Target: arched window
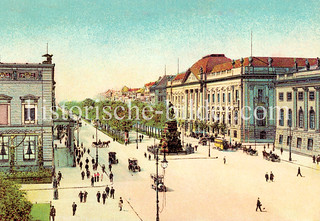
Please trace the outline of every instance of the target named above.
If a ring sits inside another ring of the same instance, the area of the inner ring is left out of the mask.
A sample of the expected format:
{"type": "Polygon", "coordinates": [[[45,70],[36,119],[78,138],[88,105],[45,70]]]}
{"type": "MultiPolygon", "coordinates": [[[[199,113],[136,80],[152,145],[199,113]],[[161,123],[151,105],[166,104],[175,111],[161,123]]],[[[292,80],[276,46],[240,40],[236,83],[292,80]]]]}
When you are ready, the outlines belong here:
{"type": "Polygon", "coordinates": [[[292,127],[292,111],[290,108],[288,111],[288,127],[292,127]]]}
{"type": "Polygon", "coordinates": [[[310,129],[315,129],[315,113],[313,109],[311,109],[309,113],[309,121],[310,129]]]}
{"type": "Polygon", "coordinates": [[[304,114],[302,108],[300,108],[299,113],[299,128],[303,128],[304,122],[304,114]]]}
{"type": "Polygon", "coordinates": [[[282,109],[280,109],[279,123],[280,126],[284,126],[284,110],[282,109]]]}
{"type": "Polygon", "coordinates": [[[238,111],[235,111],[234,117],[234,121],[235,125],[238,125],[238,111]]]}

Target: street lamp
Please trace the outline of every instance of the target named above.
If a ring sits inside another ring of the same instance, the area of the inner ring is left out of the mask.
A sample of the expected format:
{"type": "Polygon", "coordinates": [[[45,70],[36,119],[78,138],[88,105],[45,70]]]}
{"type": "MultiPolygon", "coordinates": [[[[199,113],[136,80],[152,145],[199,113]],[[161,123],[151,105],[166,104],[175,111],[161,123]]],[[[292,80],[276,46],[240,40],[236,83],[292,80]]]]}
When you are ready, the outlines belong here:
{"type": "Polygon", "coordinates": [[[292,124],[291,126],[291,121],[287,120],[290,122],[288,123],[289,125],[290,134],[289,132],[290,136],[290,140],[288,141],[290,141],[289,146],[289,161],[292,161],[291,153],[292,139],[292,132],[291,128],[292,124]]]}
{"type": "Polygon", "coordinates": [[[210,141],[209,139],[209,144],[208,153],[208,157],[212,156],[210,154],[210,141]]]}
{"type": "Polygon", "coordinates": [[[96,165],[98,165],[98,133],[99,119],[97,119],[96,122],[96,165]]]}
{"type": "Polygon", "coordinates": [[[82,127],[81,119],[80,117],[77,121],[78,126],[77,124],[78,128],[77,129],[77,145],[79,148],[80,139],[79,135],[80,137],[79,129],[80,131],[80,127],[82,127]]]}
{"type": "MultiPolygon", "coordinates": [[[[156,221],[159,221],[159,193],[159,175],[158,171],[159,157],[159,148],[156,148],[156,178],[157,176],[156,183],[156,210],[157,208],[156,215],[156,221]]],[[[161,162],[161,166],[163,169],[164,171],[168,166],[168,161],[166,159],[165,154],[166,150],[164,147],[164,157],[162,161],[161,162]]]]}
{"type": "Polygon", "coordinates": [[[136,149],[138,149],[138,123],[137,121],[136,128],[136,149]]]}

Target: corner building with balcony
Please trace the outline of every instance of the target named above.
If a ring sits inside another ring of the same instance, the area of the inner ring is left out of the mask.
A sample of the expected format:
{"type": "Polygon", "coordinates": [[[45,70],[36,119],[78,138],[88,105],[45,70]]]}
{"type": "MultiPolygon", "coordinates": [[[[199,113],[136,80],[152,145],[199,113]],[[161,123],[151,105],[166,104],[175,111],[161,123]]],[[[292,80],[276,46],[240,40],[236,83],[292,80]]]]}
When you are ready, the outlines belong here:
{"type": "Polygon", "coordinates": [[[0,158],[0,171],[19,171],[36,170],[39,168],[51,168],[53,164],[53,128],[52,111],[55,106],[55,97],[54,66],[51,59],[52,55],[45,54],[46,60],[41,63],[0,63],[0,158]]]}
{"type": "Polygon", "coordinates": [[[320,154],[319,143],[320,145],[320,116],[319,118],[320,110],[319,106],[320,98],[320,63],[319,58],[314,66],[314,62],[307,61],[304,68],[297,68],[294,72],[283,74],[277,76],[276,86],[277,102],[277,113],[278,117],[275,141],[276,148],[290,149],[294,152],[304,153],[310,155],[315,155],[320,154]]]}
{"type": "MultiPolygon", "coordinates": [[[[171,101],[177,109],[176,114],[183,133],[189,134],[193,132],[198,133],[202,132],[199,121],[203,121],[208,126],[206,132],[210,135],[218,134],[220,136],[224,136],[228,141],[247,142],[274,142],[276,126],[276,110],[273,108],[276,103],[275,90],[275,81],[277,75],[292,72],[297,64],[299,67],[304,66],[305,59],[300,59],[280,57],[249,57],[236,60],[232,60],[226,57],[222,54],[212,54],[202,58],[184,73],[178,74],[167,86],[167,99],[171,101]],[[225,133],[221,134],[221,130],[217,129],[217,125],[223,123],[225,126],[225,133]],[[198,116],[194,110],[199,110],[198,116]],[[208,108],[199,108],[207,105],[208,108]]],[[[315,63],[317,59],[309,59],[310,62],[315,63]]]]}

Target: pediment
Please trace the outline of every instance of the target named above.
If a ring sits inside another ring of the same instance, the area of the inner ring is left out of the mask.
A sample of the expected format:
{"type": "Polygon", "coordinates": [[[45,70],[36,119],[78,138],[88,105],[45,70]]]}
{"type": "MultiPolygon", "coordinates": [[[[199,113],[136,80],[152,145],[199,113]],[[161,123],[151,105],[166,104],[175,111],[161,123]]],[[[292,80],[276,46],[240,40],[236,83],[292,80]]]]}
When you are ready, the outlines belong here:
{"type": "Polygon", "coordinates": [[[0,100],[8,100],[8,101],[12,100],[12,97],[8,96],[9,95],[0,94],[0,100]]]}

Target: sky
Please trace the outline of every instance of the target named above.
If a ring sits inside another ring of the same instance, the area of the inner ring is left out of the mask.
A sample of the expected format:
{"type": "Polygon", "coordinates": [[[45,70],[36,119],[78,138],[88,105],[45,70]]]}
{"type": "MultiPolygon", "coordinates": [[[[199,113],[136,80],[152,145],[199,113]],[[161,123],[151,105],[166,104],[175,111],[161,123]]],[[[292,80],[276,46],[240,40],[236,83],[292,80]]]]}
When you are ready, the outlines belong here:
{"type": "Polygon", "coordinates": [[[302,57],[320,57],[320,0],[281,1],[277,0],[171,0],[121,0],[54,0],[2,0],[0,11],[0,50],[1,62],[34,62],[38,63],[43,60],[42,55],[46,53],[46,44],[49,43],[49,53],[53,55],[55,66],[56,95],[58,101],[67,100],[80,100],[90,97],[94,97],[98,94],[109,89],[119,89],[125,85],[129,87],[142,87],[146,83],[157,80],[160,76],[164,75],[165,69],[167,74],[177,74],[179,57],[179,72],[185,71],[205,55],[216,53],[221,53],[232,59],[250,56],[250,32],[253,32],[253,56],[279,56],[302,57]]]}

